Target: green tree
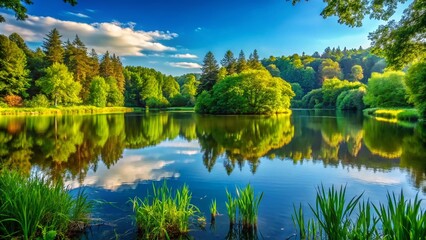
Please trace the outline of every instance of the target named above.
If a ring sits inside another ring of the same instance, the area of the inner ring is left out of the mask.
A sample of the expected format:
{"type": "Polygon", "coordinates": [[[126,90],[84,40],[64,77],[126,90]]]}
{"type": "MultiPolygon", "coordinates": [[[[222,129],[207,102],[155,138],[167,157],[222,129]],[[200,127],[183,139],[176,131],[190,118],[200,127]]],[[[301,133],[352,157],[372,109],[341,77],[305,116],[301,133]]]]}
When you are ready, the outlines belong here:
{"type": "Polygon", "coordinates": [[[54,105],[62,104],[66,105],[80,103],[81,99],[79,98],[79,94],[81,89],[81,85],[74,81],[72,73],[70,73],[65,65],[59,63],[55,63],[49,67],[45,71],[46,75],[35,82],[41,88],[42,92],[46,94],[50,99],[54,101],[54,105]]]}
{"type": "Polygon", "coordinates": [[[29,87],[28,80],[28,70],[25,69],[26,63],[26,57],[23,51],[13,42],[9,40],[9,38],[3,35],[0,35],[0,96],[11,95],[15,94],[22,95],[26,95],[25,90],[29,87]]]}
{"type": "Polygon", "coordinates": [[[122,94],[124,93],[125,83],[125,78],[123,72],[123,67],[120,58],[114,54],[113,53],[112,61],[113,73],[113,77],[115,78],[117,82],[117,86],[119,90],[122,94]]]}
{"type": "Polygon", "coordinates": [[[235,73],[236,73],[237,67],[237,61],[234,56],[233,52],[230,50],[228,50],[225,54],[223,59],[221,61],[221,65],[226,69],[227,75],[231,75],[235,73]]]}
{"type": "Polygon", "coordinates": [[[64,50],[62,46],[61,36],[59,32],[56,28],[54,28],[48,33],[44,39],[43,45],[42,46],[44,50],[46,61],[51,65],[54,63],[63,63],[64,54],[64,50]]]}
{"type": "Polygon", "coordinates": [[[114,77],[114,67],[108,50],[103,56],[101,61],[100,64],[99,70],[100,76],[106,78],[110,77],[114,77]]]}
{"type": "MultiPolygon", "coordinates": [[[[28,17],[26,13],[27,13],[27,9],[25,5],[24,4],[28,5],[33,3],[33,1],[31,0],[24,0],[20,1],[12,0],[1,0],[0,3],[0,8],[9,9],[16,13],[15,14],[15,15],[18,20],[24,20],[28,17]]],[[[77,0],[63,0],[64,2],[69,3],[73,6],[77,4],[77,0]]],[[[0,22],[4,22],[5,21],[4,17],[0,15],[0,22]]]]}
{"type": "Polygon", "coordinates": [[[426,63],[424,62],[418,63],[410,67],[407,73],[406,78],[406,83],[410,98],[410,100],[415,106],[419,111],[422,119],[426,119],[426,63]]]}
{"type": "Polygon", "coordinates": [[[80,83],[82,87],[82,91],[80,92],[80,96],[84,102],[87,100],[89,93],[90,86],[91,84],[89,76],[91,71],[91,65],[90,59],[87,54],[87,48],[77,35],[72,43],[67,43],[65,51],[65,63],[68,67],[69,71],[73,73],[74,79],[75,81],[80,83]]]}
{"type": "Polygon", "coordinates": [[[403,72],[395,71],[390,71],[382,74],[378,73],[373,73],[371,77],[368,81],[367,92],[364,98],[364,103],[372,107],[401,107],[408,106],[407,99],[407,90],[404,81],[405,74],[403,72]]]}
{"type": "Polygon", "coordinates": [[[330,59],[325,59],[321,64],[319,70],[320,68],[320,74],[323,82],[325,79],[340,78],[338,79],[342,78],[342,75],[340,67],[338,62],[336,62],[330,59]]]}
{"type": "Polygon", "coordinates": [[[272,77],[268,71],[264,70],[248,70],[238,75],[232,75],[217,83],[213,88],[211,94],[205,92],[197,99],[196,110],[203,113],[222,114],[269,114],[287,111],[290,106],[290,101],[294,94],[289,83],[285,82],[280,78],[272,77]]]}
{"type": "Polygon", "coordinates": [[[109,85],[106,83],[104,78],[98,76],[94,78],[93,78],[90,85],[89,98],[89,103],[92,105],[99,107],[105,107],[107,103],[107,97],[109,89],[109,85]]]}
{"type": "Polygon", "coordinates": [[[33,54],[33,53],[28,47],[23,38],[17,33],[13,33],[9,36],[9,40],[15,43],[20,49],[24,51],[24,52],[27,57],[27,58],[32,56],[33,54]]]}
{"type": "Polygon", "coordinates": [[[218,80],[219,67],[213,53],[210,50],[205,56],[203,62],[202,70],[202,74],[200,80],[200,84],[198,89],[198,93],[200,93],[204,91],[204,90],[209,91],[211,90],[218,80]]]}
{"type": "Polygon", "coordinates": [[[262,70],[263,68],[263,67],[259,60],[259,56],[257,50],[255,49],[251,55],[250,53],[249,59],[247,63],[248,67],[251,69],[258,70],[262,70]]]}
{"type": "Polygon", "coordinates": [[[116,79],[112,77],[108,77],[106,80],[107,86],[108,84],[107,99],[107,105],[110,106],[123,106],[124,104],[124,97],[120,90],[116,79]]]}
{"type": "Polygon", "coordinates": [[[364,78],[363,72],[363,68],[359,65],[354,65],[353,67],[352,65],[351,72],[351,77],[353,80],[354,81],[359,81],[364,78]]]}
{"type": "Polygon", "coordinates": [[[238,61],[237,59],[236,69],[237,73],[241,73],[242,72],[248,68],[247,63],[247,61],[244,53],[242,49],[239,54],[238,61]]]}

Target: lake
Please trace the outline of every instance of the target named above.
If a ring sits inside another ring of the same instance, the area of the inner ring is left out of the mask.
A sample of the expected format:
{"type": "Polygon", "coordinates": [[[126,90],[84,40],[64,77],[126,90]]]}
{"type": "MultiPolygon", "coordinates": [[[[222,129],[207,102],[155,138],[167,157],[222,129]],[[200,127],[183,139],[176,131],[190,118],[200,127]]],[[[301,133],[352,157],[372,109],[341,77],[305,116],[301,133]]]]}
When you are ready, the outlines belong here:
{"type": "Polygon", "coordinates": [[[229,233],[229,224],[225,206],[226,188],[235,194],[235,187],[243,187],[249,183],[253,186],[256,192],[265,192],[259,211],[258,238],[263,239],[285,239],[296,232],[291,219],[294,204],[302,203],[306,208],[315,202],[316,188],[322,184],[326,187],[346,185],[348,196],[364,193],[364,199],[369,199],[374,203],[386,201],[386,193],[403,191],[407,198],[414,198],[417,192],[423,200],[426,196],[426,128],[420,125],[408,124],[402,125],[377,121],[355,113],[337,113],[333,111],[317,111],[295,110],[292,115],[254,116],[204,116],[189,112],[134,113],[98,115],[0,117],[0,163],[28,174],[42,174],[66,184],[73,194],[84,188],[90,198],[99,201],[93,215],[95,223],[81,239],[136,239],[136,232],[132,218],[132,207],[128,200],[137,196],[143,198],[152,187],[152,183],[161,184],[165,178],[169,186],[176,188],[186,183],[193,194],[193,202],[204,214],[207,220],[206,227],[193,226],[191,234],[195,239],[224,239],[229,233]],[[219,214],[213,227],[210,223],[209,205],[212,199],[217,199],[219,214]]]}

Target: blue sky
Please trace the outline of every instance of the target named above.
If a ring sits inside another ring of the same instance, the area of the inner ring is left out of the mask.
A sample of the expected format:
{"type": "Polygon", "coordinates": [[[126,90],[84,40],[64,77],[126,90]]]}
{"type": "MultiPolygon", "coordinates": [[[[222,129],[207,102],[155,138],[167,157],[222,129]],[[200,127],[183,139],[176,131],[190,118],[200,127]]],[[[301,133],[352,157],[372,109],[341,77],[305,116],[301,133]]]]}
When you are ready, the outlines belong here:
{"type": "Polygon", "coordinates": [[[355,48],[369,46],[368,33],[376,29],[380,22],[365,20],[362,28],[352,28],[338,24],[336,18],[322,19],[320,13],[325,4],[320,1],[303,1],[295,6],[284,0],[238,0],[192,1],[188,0],[172,1],[161,0],[151,1],[145,0],[133,1],[127,0],[115,1],[111,0],[95,1],[80,0],[77,6],[73,7],[58,0],[47,0],[48,4],[37,1],[28,8],[29,19],[25,22],[15,21],[12,12],[2,11],[7,19],[6,23],[0,24],[0,33],[9,34],[15,31],[22,35],[32,48],[40,46],[44,35],[55,26],[63,36],[64,40],[68,38],[73,39],[76,34],[91,48],[95,48],[100,54],[108,50],[121,56],[124,65],[138,65],[154,68],[168,74],[177,75],[189,72],[200,72],[199,67],[205,54],[211,49],[219,62],[226,50],[230,49],[237,55],[242,48],[247,57],[254,49],[258,50],[260,57],[278,56],[304,52],[309,55],[316,51],[322,52],[327,46],[355,48]]]}

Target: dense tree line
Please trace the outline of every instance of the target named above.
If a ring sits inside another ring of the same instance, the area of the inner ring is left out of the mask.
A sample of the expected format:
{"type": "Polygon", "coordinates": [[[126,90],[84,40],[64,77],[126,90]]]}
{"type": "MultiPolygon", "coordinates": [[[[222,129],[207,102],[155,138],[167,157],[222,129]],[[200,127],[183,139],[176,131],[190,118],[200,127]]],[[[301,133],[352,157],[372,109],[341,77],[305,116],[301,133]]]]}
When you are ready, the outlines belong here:
{"type": "Polygon", "coordinates": [[[124,68],[119,57],[107,51],[100,58],[94,49],[88,50],[77,34],[73,41],[68,40],[64,42],[58,30],[54,29],[45,36],[41,49],[31,50],[19,34],[13,33],[8,37],[0,34],[0,107],[17,107],[21,106],[32,107],[66,106],[83,104],[101,107],[110,106],[157,107],[178,106],[194,106],[196,91],[199,83],[195,74],[189,74],[181,77],[181,86],[173,76],[167,76],[154,70],[141,67],[128,67],[124,68]]]}

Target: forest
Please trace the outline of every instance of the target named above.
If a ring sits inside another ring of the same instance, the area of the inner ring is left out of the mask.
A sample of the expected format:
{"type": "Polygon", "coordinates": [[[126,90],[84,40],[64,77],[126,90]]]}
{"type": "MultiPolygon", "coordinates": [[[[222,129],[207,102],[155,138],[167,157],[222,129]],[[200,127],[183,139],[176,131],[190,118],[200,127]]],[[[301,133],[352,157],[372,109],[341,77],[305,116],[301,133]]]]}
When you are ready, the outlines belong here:
{"type": "Polygon", "coordinates": [[[350,110],[361,110],[367,108],[397,108],[418,106],[421,115],[425,112],[422,102],[423,94],[412,91],[423,78],[425,66],[420,62],[399,72],[387,67],[386,60],[372,53],[370,49],[327,48],[321,53],[284,56],[278,57],[273,56],[260,60],[257,50],[252,51],[247,59],[242,49],[236,58],[231,50],[226,51],[219,64],[212,52],[208,52],[203,59],[201,74],[187,74],[175,77],[155,70],[138,66],[123,66],[120,57],[108,51],[99,57],[94,49],[88,50],[77,34],[73,41],[63,41],[61,34],[54,28],[47,34],[41,47],[34,50],[30,49],[19,34],[14,33],[9,36],[0,35],[0,107],[11,107],[44,108],[48,107],[89,105],[99,107],[121,106],[151,108],[184,107],[195,107],[195,112],[215,114],[267,114],[288,112],[288,108],[320,108],[350,110]]]}

